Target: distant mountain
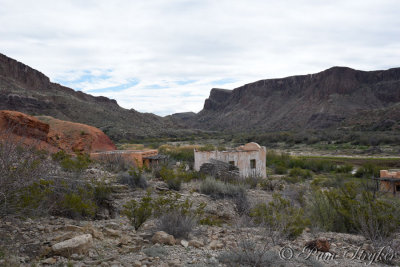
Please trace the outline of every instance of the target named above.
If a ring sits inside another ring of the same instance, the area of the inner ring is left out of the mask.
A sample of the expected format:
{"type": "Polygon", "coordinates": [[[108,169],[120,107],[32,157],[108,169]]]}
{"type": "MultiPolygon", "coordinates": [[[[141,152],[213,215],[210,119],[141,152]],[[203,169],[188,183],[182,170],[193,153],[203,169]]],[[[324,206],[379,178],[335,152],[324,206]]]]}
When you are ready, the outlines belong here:
{"type": "Polygon", "coordinates": [[[128,110],[120,107],[116,101],[102,96],[97,97],[63,86],[59,84],[50,82],[49,78],[40,72],[31,68],[28,66],[4,55],[0,53],[0,109],[19,111],[31,115],[44,115],[51,116],[58,119],[82,123],[94,126],[101,129],[114,140],[148,137],[171,136],[179,136],[191,131],[180,127],[169,118],[160,117],[150,113],[142,113],[138,112],[133,109],[128,110]]]}
{"type": "Polygon", "coordinates": [[[319,129],[347,127],[367,130],[395,128],[399,128],[400,116],[400,68],[378,71],[360,71],[345,67],[333,67],[324,71],[314,74],[295,76],[278,79],[267,79],[244,85],[233,90],[217,89],[212,89],[209,98],[205,100],[204,107],[199,113],[183,121],[187,126],[202,129],[233,132],[268,131],[319,129]]]}

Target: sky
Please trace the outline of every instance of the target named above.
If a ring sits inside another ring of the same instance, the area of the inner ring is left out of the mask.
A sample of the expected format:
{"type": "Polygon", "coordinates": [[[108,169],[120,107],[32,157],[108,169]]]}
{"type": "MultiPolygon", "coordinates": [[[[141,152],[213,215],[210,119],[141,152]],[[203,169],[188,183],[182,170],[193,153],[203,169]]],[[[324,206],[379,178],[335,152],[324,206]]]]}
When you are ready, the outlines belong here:
{"type": "Polygon", "coordinates": [[[212,88],[232,89],[257,80],[315,73],[334,66],[345,66],[362,70],[374,70],[400,67],[400,0],[343,0],[327,1],[305,0],[241,0],[56,0],[0,0],[0,52],[40,71],[49,77],[51,81],[98,96],[102,95],[116,100],[120,106],[163,116],[179,112],[200,111],[212,88]]]}

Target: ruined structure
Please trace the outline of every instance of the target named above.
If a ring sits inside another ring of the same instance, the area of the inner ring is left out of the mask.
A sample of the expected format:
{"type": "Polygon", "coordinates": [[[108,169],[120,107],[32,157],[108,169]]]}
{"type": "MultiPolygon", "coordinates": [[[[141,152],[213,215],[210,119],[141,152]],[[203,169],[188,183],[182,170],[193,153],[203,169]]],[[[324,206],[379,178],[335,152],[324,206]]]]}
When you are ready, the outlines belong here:
{"type": "Polygon", "coordinates": [[[379,187],[380,191],[389,192],[399,196],[400,190],[400,170],[380,170],[380,177],[376,179],[380,181],[380,183],[379,187]]]}
{"type": "Polygon", "coordinates": [[[194,170],[199,171],[201,167],[204,163],[211,163],[212,159],[213,159],[225,162],[235,166],[239,169],[239,173],[241,177],[246,177],[256,175],[261,177],[266,178],[266,148],[259,145],[256,143],[252,142],[245,145],[236,148],[231,150],[223,151],[200,151],[194,150],[194,170]]]}
{"type": "Polygon", "coordinates": [[[116,158],[120,158],[133,164],[138,167],[144,167],[142,166],[150,167],[157,164],[162,163],[166,160],[166,156],[158,154],[158,150],[154,149],[147,150],[119,150],[100,152],[90,154],[91,158],[99,160],[106,160],[111,157],[116,158]]]}

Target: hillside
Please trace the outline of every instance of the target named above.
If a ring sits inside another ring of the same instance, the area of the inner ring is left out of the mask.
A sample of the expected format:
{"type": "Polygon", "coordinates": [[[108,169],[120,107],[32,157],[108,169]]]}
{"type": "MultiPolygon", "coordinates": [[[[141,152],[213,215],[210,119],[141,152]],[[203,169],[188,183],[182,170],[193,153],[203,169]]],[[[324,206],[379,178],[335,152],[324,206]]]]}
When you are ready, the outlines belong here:
{"type": "Polygon", "coordinates": [[[55,119],[48,116],[34,117],[20,112],[5,110],[0,110],[0,142],[13,143],[22,145],[23,144],[36,147],[51,152],[56,152],[61,149],[67,152],[83,152],[87,153],[101,151],[108,151],[117,149],[110,139],[100,130],[94,127],[88,125],[55,119]]]}
{"type": "Polygon", "coordinates": [[[49,78],[40,72],[31,68],[28,66],[4,55],[0,54],[0,109],[18,111],[32,115],[44,115],[51,116],[58,119],[82,123],[94,126],[101,129],[114,140],[148,137],[171,136],[182,135],[189,131],[179,127],[168,118],[160,117],[150,113],[141,113],[133,109],[128,110],[119,106],[116,101],[102,96],[97,97],[63,86],[59,84],[50,82],[49,78]]]}
{"type": "Polygon", "coordinates": [[[306,75],[295,76],[279,79],[272,79],[262,80],[242,86],[233,90],[212,89],[209,98],[205,100],[203,110],[183,122],[192,127],[210,130],[220,130],[236,132],[244,132],[253,130],[268,131],[296,130],[347,127],[357,127],[363,129],[374,129],[382,126],[388,128],[395,128],[400,120],[399,104],[400,98],[400,68],[391,69],[382,71],[361,71],[343,67],[334,67],[318,73],[306,75]]]}

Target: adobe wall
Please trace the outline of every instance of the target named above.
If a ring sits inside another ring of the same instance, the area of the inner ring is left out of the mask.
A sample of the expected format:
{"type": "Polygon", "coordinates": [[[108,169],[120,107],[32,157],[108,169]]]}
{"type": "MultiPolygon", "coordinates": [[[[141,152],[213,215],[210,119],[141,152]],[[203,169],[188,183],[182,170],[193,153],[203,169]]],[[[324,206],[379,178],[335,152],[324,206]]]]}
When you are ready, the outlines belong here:
{"type": "Polygon", "coordinates": [[[380,181],[380,191],[390,192],[394,192],[395,188],[395,186],[400,184],[400,171],[391,171],[393,172],[386,170],[380,170],[380,177],[383,178],[399,178],[399,181],[393,182],[394,183],[387,181],[380,181]]]}

